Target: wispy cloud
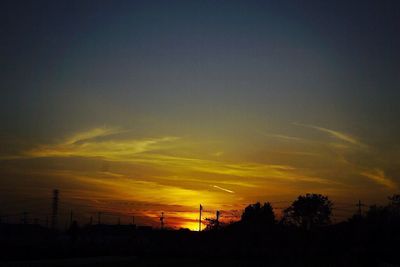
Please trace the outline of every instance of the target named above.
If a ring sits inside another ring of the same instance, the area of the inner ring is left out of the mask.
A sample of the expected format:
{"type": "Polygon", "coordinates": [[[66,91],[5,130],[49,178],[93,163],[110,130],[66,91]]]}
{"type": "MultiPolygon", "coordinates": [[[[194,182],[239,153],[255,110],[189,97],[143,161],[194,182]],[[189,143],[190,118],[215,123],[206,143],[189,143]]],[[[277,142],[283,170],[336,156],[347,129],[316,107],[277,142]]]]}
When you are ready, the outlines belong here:
{"type": "Polygon", "coordinates": [[[212,154],[212,155],[216,157],[219,157],[223,155],[225,153],[222,151],[218,151],[212,154]]]}
{"type": "MultiPolygon", "coordinates": [[[[312,167],[303,166],[288,156],[283,156],[284,160],[279,161],[280,157],[259,157],[255,160],[249,160],[250,157],[231,157],[216,148],[198,149],[203,143],[191,141],[189,137],[184,139],[172,136],[162,136],[150,138],[136,138],[121,128],[96,128],[91,130],[76,133],[53,143],[39,145],[24,152],[24,157],[30,159],[35,158],[34,162],[43,161],[62,162],[59,166],[48,167],[44,163],[42,169],[35,169],[41,177],[48,172],[47,177],[56,177],[77,190],[87,190],[76,193],[76,196],[83,195],[99,198],[148,202],[152,205],[182,205],[186,207],[196,207],[200,201],[215,209],[220,209],[221,205],[246,201],[263,194],[275,194],[284,192],[288,194],[305,187],[310,188],[335,189],[344,185],[335,180],[331,175],[316,163],[312,167]],[[108,161],[105,168],[99,168],[100,164],[91,164],[99,159],[108,161]],[[65,157],[79,157],[80,166],[75,168],[76,160],[65,157]]],[[[372,178],[387,186],[393,186],[384,174],[368,173],[372,178]]],[[[304,151],[282,151],[277,153],[312,156],[319,155],[306,150],[304,151]]],[[[273,135],[274,138],[296,142],[304,139],[283,135],[273,135]]],[[[335,138],[342,140],[343,136],[336,134],[335,138]]],[[[316,146],[313,142],[305,140],[310,144],[316,146]]],[[[352,143],[345,138],[347,143],[352,143]]]]}
{"type": "Polygon", "coordinates": [[[299,181],[322,184],[337,184],[336,182],[326,179],[313,176],[313,177],[302,174],[302,171],[290,165],[282,165],[266,164],[250,162],[246,162],[242,163],[238,162],[226,162],[192,158],[153,154],[144,154],[132,160],[133,162],[146,164],[168,168],[170,170],[175,170],[192,173],[193,172],[207,173],[217,175],[222,175],[228,177],[234,177],[243,178],[247,180],[251,178],[261,181],[269,180],[286,181],[299,181]]]}
{"type": "Polygon", "coordinates": [[[103,127],[97,127],[99,128],[94,128],[87,131],[80,132],[76,133],[69,137],[65,139],[64,144],[73,144],[86,141],[90,141],[90,140],[95,138],[104,137],[121,133],[126,132],[126,130],[123,130],[119,128],[111,127],[113,128],[103,127]]]}
{"type": "Polygon", "coordinates": [[[41,145],[24,152],[25,157],[31,158],[50,157],[76,157],[99,158],[110,161],[130,163],[143,165],[152,168],[156,167],[169,173],[185,173],[191,177],[195,173],[211,174],[221,176],[230,177],[236,181],[236,178],[246,179],[246,181],[241,181],[247,183],[248,179],[287,181],[300,181],[324,184],[330,184],[332,181],[317,177],[310,177],[304,174],[299,170],[292,166],[283,164],[275,164],[248,162],[228,162],[221,160],[206,159],[183,156],[179,156],[179,150],[176,149],[179,144],[179,138],[167,136],[156,138],[128,139],[121,139],[115,136],[124,131],[115,128],[111,129],[97,128],[92,130],[75,134],[56,144],[41,145]]]}
{"type": "Polygon", "coordinates": [[[294,141],[298,142],[302,141],[301,142],[305,141],[304,139],[297,137],[285,135],[279,134],[265,134],[266,136],[275,138],[287,141],[294,141]]]}
{"type": "Polygon", "coordinates": [[[177,140],[179,137],[172,137],[168,136],[155,138],[127,139],[105,138],[125,131],[118,129],[96,128],[91,130],[75,134],[58,143],[54,144],[40,145],[23,153],[24,157],[68,157],[72,156],[79,157],[101,157],[108,160],[126,160],[137,154],[155,150],[162,148],[163,144],[177,140]]]}
{"type": "Polygon", "coordinates": [[[165,175],[161,176],[155,176],[153,177],[160,181],[166,180],[164,181],[181,182],[183,179],[187,182],[191,182],[201,184],[205,182],[212,183],[216,183],[231,186],[237,187],[254,188],[259,187],[254,183],[251,182],[253,181],[246,181],[242,179],[227,179],[225,180],[217,179],[221,177],[217,177],[213,175],[205,176],[200,177],[202,178],[185,176],[184,178],[182,176],[174,175],[171,176],[165,175]]]}
{"type": "Polygon", "coordinates": [[[306,156],[311,156],[315,157],[320,156],[320,154],[311,152],[295,151],[279,151],[275,152],[275,153],[291,155],[306,156]]]}
{"type": "Polygon", "coordinates": [[[391,179],[385,175],[384,171],[380,169],[376,169],[372,170],[361,172],[361,176],[362,175],[370,179],[375,182],[384,186],[390,189],[397,190],[398,188],[397,184],[391,179]]]}
{"type": "Polygon", "coordinates": [[[331,136],[332,137],[344,142],[349,143],[356,146],[365,148],[367,146],[354,137],[348,134],[334,130],[326,128],[313,125],[297,123],[293,123],[296,125],[309,128],[314,129],[327,134],[331,136]]]}

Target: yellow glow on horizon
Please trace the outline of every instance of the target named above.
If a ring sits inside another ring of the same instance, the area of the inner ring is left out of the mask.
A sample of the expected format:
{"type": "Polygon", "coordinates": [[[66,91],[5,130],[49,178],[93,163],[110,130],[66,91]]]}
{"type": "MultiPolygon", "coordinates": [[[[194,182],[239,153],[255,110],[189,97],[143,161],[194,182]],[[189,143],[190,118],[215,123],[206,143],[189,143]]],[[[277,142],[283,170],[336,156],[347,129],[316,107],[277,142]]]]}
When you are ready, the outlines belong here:
{"type": "MultiPolygon", "coordinates": [[[[192,231],[198,231],[199,229],[199,223],[197,222],[186,222],[179,226],[181,227],[178,228],[184,228],[188,229],[192,231]]],[[[204,230],[206,227],[206,225],[203,221],[202,223],[201,230],[204,230]]]]}
{"type": "MultiPolygon", "coordinates": [[[[261,150],[259,157],[245,157],[239,153],[233,157],[227,152],[223,152],[211,142],[192,141],[188,138],[164,135],[156,137],[133,137],[130,133],[119,128],[95,128],[91,130],[73,134],[56,143],[36,145],[29,149],[21,152],[20,157],[14,156],[13,160],[21,160],[40,159],[45,163],[51,160],[60,164],[48,169],[46,164],[28,166],[28,174],[62,179],[64,184],[70,186],[75,193],[68,194],[71,198],[82,195],[93,200],[92,206],[96,207],[96,199],[144,203],[151,208],[140,208],[140,214],[156,221],[161,210],[170,215],[171,226],[187,228],[194,230],[198,229],[196,209],[200,203],[205,204],[210,211],[227,209],[238,210],[255,201],[269,201],[282,199],[311,191],[338,196],[354,191],[357,185],[352,180],[362,177],[390,192],[398,188],[396,183],[381,169],[351,163],[347,156],[356,154],[369,153],[366,146],[353,136],[317,126],[303,125],[326,134],[330,139],[335,138],[335,142],[316,142],[287,135],[271,135],[272,140],[284,142],[284,148],[279,148],[261,150]],[[347,179],[341,174],[350,175],[352,179],[347,179]],[[294,146],[292,150],[288,143],[294,146]],[[72,158],[79,159],[70,162],[72,158]],[[102,168],[105,163],[108,167],[102,168]]],[[[114,205],[118,212],[128,214],[138,210],[137,206],[128,206],[114,205]]],[[[102,201],[98,208],[105,206],[102,201]]],[[[17,172],[25,172],[17,168],[17,172]]],[[[108,210],[113,211],[112,205],[108,210]]]]}

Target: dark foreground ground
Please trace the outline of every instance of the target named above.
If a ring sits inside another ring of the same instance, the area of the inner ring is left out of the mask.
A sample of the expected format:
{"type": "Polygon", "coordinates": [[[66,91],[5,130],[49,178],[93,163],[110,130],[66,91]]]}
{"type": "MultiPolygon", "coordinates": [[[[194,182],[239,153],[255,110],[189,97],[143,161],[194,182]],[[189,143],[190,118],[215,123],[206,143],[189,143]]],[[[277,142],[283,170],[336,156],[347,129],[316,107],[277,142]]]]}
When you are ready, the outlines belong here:
{"type": "MultiPolygon", "coordinates": [[[[202,259],[202,260],[174,258],[160,259],[155,258],[151,259],[139,259],[132,257],[91,257],[89,258],[78,258],[66,259],[48,260],[26,261],[15,261],[2,263],[0,266],[11,267],[37,267],[41,266],[45,267],[77,266],[100,266],[98,267],[109,266],[121,267],[130,266],[146,267],[161,266],[195,266],[193,267],[202,266],[288,266],[280,263],[266,264],[261,261],[255,260],[220,259],[202,259]]],[[[373,266],[388,267],[399,266],[383,262],[379,262],[373,265],[368,263],[360,266],[373,266]]],[[[314,265],[317,266],[339,266],[337,265],[314,265]]],[[[350,264],[342,266],[355,266],[350,264]]],[[[314,266],[312,265],[304,265],[307,266],[314,266]]],[[[297,266],[296,264],[291,266],[297,266]]]]}
{"type": "Polygon", "coordinates": [[[0,225],[0,266],[164,266],[400,266],[400,249],[399,226],[369,225],[354,222],[334,225],[308,231],[280,225],[272,225],[265,227],[236,224],[217,230],[198,233],[199,232],[164,230],[138,229],[131,225],[93,225],[64,232],[56,232],[37,225],[16,225],[4,224],[0,225]]]}

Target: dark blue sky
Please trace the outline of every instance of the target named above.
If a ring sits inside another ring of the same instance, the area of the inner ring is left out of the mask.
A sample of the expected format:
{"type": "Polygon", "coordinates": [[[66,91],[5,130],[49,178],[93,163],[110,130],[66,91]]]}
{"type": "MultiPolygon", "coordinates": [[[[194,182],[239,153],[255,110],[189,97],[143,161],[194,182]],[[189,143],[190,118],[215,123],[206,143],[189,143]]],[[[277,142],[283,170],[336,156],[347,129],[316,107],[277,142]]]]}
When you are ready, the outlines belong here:
{"type": "MultiPolygon", "coordinates": [[[[158,102],[153,115],[168,110],[173,117],[178,103],[195,101],[194,110],[222,103],[225,110],[237,107],[242,111],[252,105],[255,113],[274,112],[274,117],[290,120],[288,112],[302,112],[306,121],[317,122],[350,116],[355,124],[357,119],[377,123],[395,119],[399,82],[400,48],[399,21],[399,4],[394,1],[164,1],[6,1],[2,5],[1,41],[2,77],[1,86],[5,94],[2,105],[3,120],[12,128],[25,125],[25,119],[35,119],[34,115],[63,117],[68,109],[74,117],[78,113],[98,113],[98,109],[120,109],[147,114],[150,103],[158,102]],[[326,117],[316,118],[311,114],[326,108],[326,117]]],[[[93,114],[88,114],[86,120],[91,121],[93,114]]],[[[103,122],[116,119],[112,115],[103,122]]]]}

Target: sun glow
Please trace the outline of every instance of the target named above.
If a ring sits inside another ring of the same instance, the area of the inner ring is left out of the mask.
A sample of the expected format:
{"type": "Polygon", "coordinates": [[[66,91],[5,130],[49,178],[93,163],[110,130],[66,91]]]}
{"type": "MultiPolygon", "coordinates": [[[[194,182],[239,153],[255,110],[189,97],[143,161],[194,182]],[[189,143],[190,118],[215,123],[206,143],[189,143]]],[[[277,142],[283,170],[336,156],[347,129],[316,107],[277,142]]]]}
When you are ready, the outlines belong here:
{"type": "MultiPolygon", "coordinates": [[[[300,126],[326,134],[329,139],[336,138],[337,143],[327,143],[295,137],[281,138],[286,135],[265,135],[275,141],[280,140],[284,149],[271,149],[270,154],[275,156],[272,160],[265,156],[261,156],[253,160],[236,154],[232,158],[228,152],[215,154],[216,149],[207,142],[192,141],[188,138],[166,136],[138,138],[120,128],[95,128],[91,130],[75,133],[57,142],[36,145],[22,152],[13,158],[27,164],[34,160],[43,164],[26,165],[30,168],[29,175],[57,177],[77,196],[83,192],[85,197],[92,200],[94,209],[99,199],[113,200],[114,204],[101,204],[110,212],[115,211],[126,214],[134,213],[150,218],[157,226],[159,213],[164,210],[171,227],[198,230],[197,208],[200,203],[205,204],[211,213],[206,216],[212,218],[216,210],[241,210],[245,203],[250,203],[264,199],[269,201],[293,198],[305,189],[337,196],[352,189],[352,180],[340,180],[333,174],[337,168],[358,178],[362,178],[393,191],[398,186],[378,168],[370,168],[355,164],[350,164],[347,155],[369,153],[368,148],[355,138],[329,129],[307,125],[300,126]],[[304,155],[313,157],[312,167],[304,167],[304,155]],[[331,150],[338,151],[338,159],[332,159],[331,150]],[[45,168],[50,160],[57,167],[45,168]],[[117,204],[125,202],[134,203],[124,206],[117,204]],[[288,142],[293,146],[293,151],[287,146],[288,142]]],[[[269,156],[267,146],[263,153],[269,156]]]]}

